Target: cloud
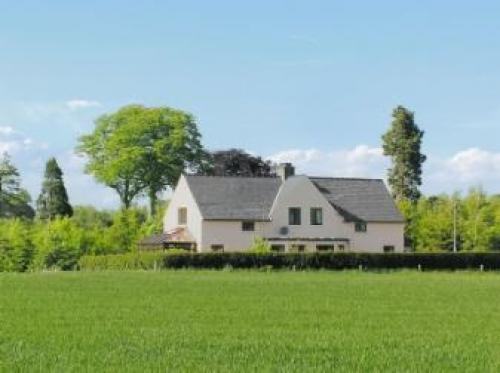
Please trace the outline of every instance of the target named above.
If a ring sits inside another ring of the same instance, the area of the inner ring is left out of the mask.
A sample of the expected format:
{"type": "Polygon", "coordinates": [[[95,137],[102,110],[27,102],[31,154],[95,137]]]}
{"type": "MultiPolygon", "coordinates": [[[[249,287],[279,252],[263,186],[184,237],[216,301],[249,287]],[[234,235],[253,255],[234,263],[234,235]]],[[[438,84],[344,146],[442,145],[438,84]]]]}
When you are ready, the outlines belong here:
{"type": "Polygon", "coordinates": [[[441,186],[441,189],[449,191],[451,187],[454,190],[463,191],[473,186],[480,185],[490,192],[496,193],[500,193],[500,153],[487,151],[476,147],[472,147],[458,152],[450,157],[442,159],[438,158],[431,158],[429,166],[428,179],[430,183],[441,186]]]}
{"type": "Polygon", "coordinates": [[[28,137],[21,132],[16,130],[10,126],[0,126],[0,154],[7,152],[7,153],[14,154],[22,151],[26,151],[46,148],[47,144],[34,141],[32,138],[28,137]]]}
{"type": "Polygon", "coordinates": [[[383,155],[382,149],[377,147],[370,147],[366,145],[359,145],[353,148],[331,151],[323,151],[316,149],[311,149],[305,150],[295,149],[282,151],[267,158],[275,163],[290,162],[294,164],[298,173],[302,173],[310,175],[319,176],[358,177],[371,177],[382,178],[388,165],[388,161],[383,155]]]}
{"type": "Polygon", "coordinates": [[[11,135],[15,133],[16,132],[12,127],[8,126],[0,126],[0,135],[11,135]]]}
{"type": "MultiPolygon", "coordinates": [[[[456,152],[448,157],[438,157],[431,154],[424,165],[423,190],[425,194],[433,194],[446,192],[465,191],[471,187],[480,185],[490,193],[500,193],[500,152],[491,152],[475,147],[456,152]]],[[[349,149],[330,151],[322,151],[318,149],[309,149],[305,150],[297,149],[285,150],[267,157],[273,162],[292,162],[297,169],[297,173],[318,176],[359,177],[385,178],[390,164],[388,158],[384,157],[382,148],[359,145],[349,149]]]]}
{"type": "Polygon", "coordinates": [[[65,103],[66,107],[70,109],[71,110],[77,110],[81,109],[94,108],[101,107],[102,105],[100,102],[96,101],[80,99],[73,99],[75,100],[70,100],[65,103]]]}

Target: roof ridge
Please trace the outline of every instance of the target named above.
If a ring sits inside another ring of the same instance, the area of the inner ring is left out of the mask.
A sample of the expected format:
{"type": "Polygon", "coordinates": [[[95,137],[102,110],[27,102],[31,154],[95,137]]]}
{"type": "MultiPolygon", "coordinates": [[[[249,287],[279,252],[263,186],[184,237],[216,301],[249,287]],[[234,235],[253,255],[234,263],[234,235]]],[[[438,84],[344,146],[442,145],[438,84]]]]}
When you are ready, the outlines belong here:
{"type": "Polygon", "coordinates": [[[242,179],[246,178],[247,179],[277,179],[280,177],[272,175],[268,176],[248,176],[228,175],[222,175],[224,176],[216,175],[203,175],[189,174],[185,174],[186,177],[200,177],[213,178],[228,179],[226,178],[242,179]]]}
{"type": "Polygon", "coordinates": [[[309,179],[313,179],[332,180],[350,180],[369,181],[384,181],[384,179],[380,178],[373,178],[353,177],[334,177],[316,176],[308,176],[309,179]]]}

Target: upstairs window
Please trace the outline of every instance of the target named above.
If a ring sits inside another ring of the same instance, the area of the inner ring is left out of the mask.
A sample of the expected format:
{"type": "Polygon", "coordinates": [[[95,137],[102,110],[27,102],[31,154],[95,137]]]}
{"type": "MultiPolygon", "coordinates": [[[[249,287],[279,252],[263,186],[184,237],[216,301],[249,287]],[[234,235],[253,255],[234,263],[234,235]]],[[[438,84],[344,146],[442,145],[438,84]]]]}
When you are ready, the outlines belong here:
{"type": "Polygon", "coordinates": [[[255,223],[252,221],[246,221],[242,222],[242,231],[248,231],[252,232],[255,231],[255,223]]]}
{"type": "Polygon", "coordinates": [[[289,208],[289,225],[301,225],[301,209],[296,207],[292,207],[294,208],[289,208]]]}
{"type": "Polygon", "coordinates": [[[356,232],[360,232],[362,233],[367,232],[367,224],[364,222],[356,222],[355,225],[355,230],[356,232]]]}
{"type": "Polygon", "coordinates": [[[187,223],[187,209],[186,207],[182,207],[178,209],[178,225],[186,225],[187,223]]]}
{"type": "Polygon", "coordinates": [[[323,212],[322,208],[311,208],[310,213],[310,224],[313,225],[323,225],[323,212]]]}

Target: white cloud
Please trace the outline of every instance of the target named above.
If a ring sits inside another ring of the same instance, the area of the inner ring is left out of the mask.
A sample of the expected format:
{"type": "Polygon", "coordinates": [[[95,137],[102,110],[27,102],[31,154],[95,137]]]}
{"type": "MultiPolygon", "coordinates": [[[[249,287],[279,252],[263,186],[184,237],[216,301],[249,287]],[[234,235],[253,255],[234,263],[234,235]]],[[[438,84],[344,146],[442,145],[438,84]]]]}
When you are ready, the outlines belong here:
{"type": "Polygon", "coordinates": [[[366,145],[359,145],[353,148],[325,152],[317,149],[300,150],[300,149],[285,150],[267,157],[274,162],[290,162],[294,164],[298,173],[319,176],[362,177],[371,177],[382,178],[388,165],[387,159],[383,155],[382,149],[377,147],[370,147],[366,145]]]}
{"type": "Polygon", "coordinates": [[[447,158],[430,158],[429,164],[427,181],[433,190],[446,191],[465,191],[472,186],[481,186],[491,193],[500,193],[500,152],[492,152],[474,147],[468,149],[462,150],[447,158]]]}
{"type": "MultiPolygon", "coordinates": [[[[439,158],[430,154],[427,161],[424,165],[423,191],[428,194],[459,191],[467,191],[470,187],[480,185],[492,193],[500,193],[500,152],[492,152],[477,148],[469,148],[455,153],[448,157],[439,158]]],[[[383,156],[382,148],[359,145],[353,148],[333,151],[323,151],[316,149],[309,149],[305,150],[297,149],[286,150],[267,157],[273,162],[292,162],[296,167],[297,173],[318,176],[361,177],[385,178],[390,164],[389,160],[383,156]]]]}
{"type": "Polygon", "coordinates": [[[74,110],[92,108],[101,107],[102,105],[100,102],[96,101],[80,99],[75,99],[73,100],[67,101],[65,104],[67,108],[71,109],[69,110],[74,110]]]}
{"type": "Polygon", "coordinates": [[[16,132],[12,127],[8,126],[0,126],[0,135],[11,135],[15,133],[16,132]]]}
{"type": "Polygon", "coordinates": [[[28,137],[21,132],[16,130],[12,127],[8,126],[0,126],[0,154],[5,152],[13,154],[21,151],[25,151],[40,148],[45,148],[48,144],[39,143],[28,137]]]}

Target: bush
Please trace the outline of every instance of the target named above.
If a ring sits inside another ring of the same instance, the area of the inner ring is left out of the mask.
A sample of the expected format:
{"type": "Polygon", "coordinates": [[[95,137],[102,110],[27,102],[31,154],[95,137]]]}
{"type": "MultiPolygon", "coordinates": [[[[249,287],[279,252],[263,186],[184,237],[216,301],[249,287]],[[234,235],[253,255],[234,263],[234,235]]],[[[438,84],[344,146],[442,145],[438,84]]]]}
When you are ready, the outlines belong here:
{"type": "Polygon", "coordinates": [[[249,252],[252,253],[263,254],[272,252],[271,251],[271,245],[266,240],[261,237],[256,237],[252,245],[249,249],[249,252]]]}
{"type": "Polygon", "coordinates": [[[0,272],[5,271],[11,271],[24,272],[28,270],[32,262],[34,254],[34,248],[30,238],[30,226],[27,222],[17,219],[13,219],[11,220],[4,220],[0,221],[0,272]]]}
{"type": "Polygon", "coordinates": [[[35,232],[33,238],[36,249],[36,253],[34,263],[35,268],[41,269],[46,268],[55,268],[63,270],[70,270],[75,268],[79,259],[88,249],[88,243],[84,229],[77,226],[68,218],[58,218],[46,224],[40,221],[35,228],[35,232]]]}
{"type": "Polygon", "coordinates": [[[307,269],[315,270],[320,269],[338,270],[363,268],[368,270],[387,269],[416,269],[420,267],[423,270],[452,270],[479,269],[481,265],[487,270],[500,270],[500,253],[445,253],[433,254],[429,253],[381,254],[353,253],[324,253],[286,254],[268,253],[264,254],[250,253],[227,253],[217,254],[213,253],[199,254],[138,253],[134,254],[99,256],[85,256],[80,259],[79,265],[82,270],[131,269],[181,269],[185,268],[204,269],[222,269],[230,267],[236,269],[260,269],[265,268],[302,270],[307,269]]]}

